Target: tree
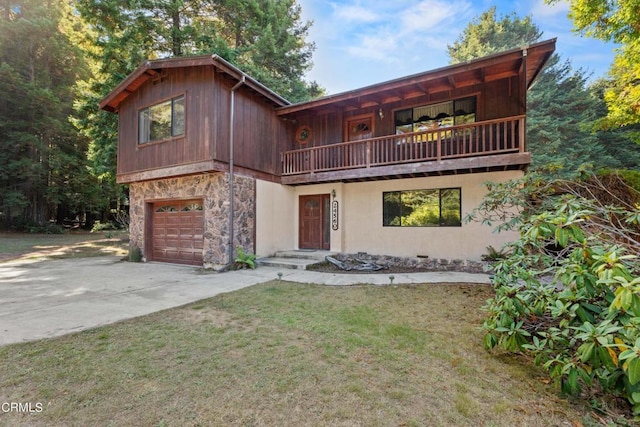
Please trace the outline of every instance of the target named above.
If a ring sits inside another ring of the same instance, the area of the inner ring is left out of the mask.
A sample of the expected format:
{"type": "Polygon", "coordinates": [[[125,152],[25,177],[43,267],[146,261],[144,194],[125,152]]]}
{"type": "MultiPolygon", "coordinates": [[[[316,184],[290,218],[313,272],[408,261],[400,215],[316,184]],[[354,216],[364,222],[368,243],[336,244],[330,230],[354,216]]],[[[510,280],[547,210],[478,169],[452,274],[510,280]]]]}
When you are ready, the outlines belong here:
{"type": "Polygon", "coordinates": [[[473,20],[472,20],[453,44],[447,46],[451,64],[467,61],[510,49],[528,45],[537,41],[542,37],[542,31],[532,22],[531,17],[520,18],[514,12],[506,16],[502,16],[501,20],[496,20],[496,7],[494,6],[473,20]]]}
{"type": "Polygon", "coordinates": [[[584,165],[601,168],[617,168],[621,166],[620,162],[610,154],[609,150],[597,133],[592,131],[592,123],[600,117],[596,114],[601,111],[598,101],[587,88],[585,74],[581,70],[572,71],[569,61],[561,63],[558,56],[554,54],[544,72],[540,74],[528,97],[527,137],[528,149],[532,155],[532,165],[536,168],[552,169],[557,176],[566,176],[574,174],[584,165]]]}
{"type": "Polygon", "coordinates": [[[293,101],[302,101],[320,94],[318,84],[305,82],[304,75],[311,65],[311,58],[315,45],[305,41],[311,22],[301,22],[301,9],[295,0],[178,0],[160,1],[78,0],[77,5],[82,17],[92,28],[90,36],[100,51],[102,66],[100,72],[107,74],[116,73],[119,80],[144,60],[165,57],[216,53],[238,66],[293,101]]]}
{"type": "MultiPolygon", "coordinates": [[[[596,133],[602,145],[606,147],[608,153],[617,160],[620,168],[640,171],[640,151],[638,148],[638,141],[640,141],[640,123],[621,127],[603,126],[602,119],[596,120],[596,133]]],[[[588,89],[595,101],[595,116],[599,118],[607,117],[608,108],[605,99],[605,94],[612,84],[610,80],[601,78],[591,84],[588,89]]]]}
{"type": "Polygon", "coordinates": [[[115,207],[124,200],[126,188],[116,184],[115,177],[117,130],[117,116],[98,110],[98,101],[146,59],[203,54],[218,54],[291,101],[302,101],[322,94],[322,90],[315,82],[309,83],[304,80],[304,74],[310,66],[314,45],[305,41],[311,23],[301,21],[300,7],[295,0],[101,0],[77,0],[77,8],[88,27],[85,51],[90,54],[95,64],[92,77],[82,83],[82,98],[78,104],[76,125],[83,135],[91,141],[89,153],[93,171],[109,194],[107,198],[115,207]]]}
{"type": "Polygon", "coordinates": [[[86,208],[81,197],[93,184],[86,168],[85,154],[87,142],[78,136],[68,119],[72,113],[75,80],[85,72],[82,56],[65,31],[74,31],[65,23],[70,11],[66,2],[53,0],[46,4],[36,0],[18,0],[0,2],[0,213],[5,227],[15,226],[17,222],[43,224],[70,210],[82,212],[86,208]]]}
{"type": "MultiPolygon", "coordinates": [[[[528,93],[528,106],[527,135],[528,149],[532,154],[532,168],[544,169],[549,173],[564,176],[577,173],[581,166],[586,164],[598,167],[639,167],[640,163],[636,162],[637,156],[625,156],[627,141],[623,135],[594,131],[594,123],[603,118],[602,102],[587,85],[587,77],[582,70],[573,71],[569,60],[562,62],[555,53],[528,93]],[[605,144],[616,142],[615,149],[605,144]]],[[[451,63],[464,61],[505,50],[519,47],[539,41],[543,34],[530,17],[522,18],[513,13],[497,19],[495,6],[470,23],[453,45],[448,46],[451,63]]]]}
{"type": "MultiPolygon", "coordinates": [[[[293,102],[305,101],[323,94],[322,89],[314,82],[309,83],[304,80],[304,74],[310,68],[312,55],[315,45],[305,41],[311,22],[301,22],[301,9],[295,0],[278,1],[274,0],[226,0],[220,2],[217,12],[221,19],[218,33],[227,48],[227,52],[223,51],[221,55],[228,54],[228,59],[250,75],[293,102]]],[[[200,48],[211,49],[205,45],[200,48]]]]}
{"type": "MultiPolygon", "coordinates": [[[[636,0],[629,1],[611,0],[570,0],[570,17],[573,21],[576,30],[584,35],[607,41],[612,41],[621,45],[609,73],[612,84],[605,93],[605,100],[609,108],[607,119],[603,121],[603,125],[610,127],[640,123],[640,55],[640,27],[637,20],[640,15],[640,1],[636,0]]],[[[548,3],[555,3],[559,0],[547,0],[548,3]]]]}

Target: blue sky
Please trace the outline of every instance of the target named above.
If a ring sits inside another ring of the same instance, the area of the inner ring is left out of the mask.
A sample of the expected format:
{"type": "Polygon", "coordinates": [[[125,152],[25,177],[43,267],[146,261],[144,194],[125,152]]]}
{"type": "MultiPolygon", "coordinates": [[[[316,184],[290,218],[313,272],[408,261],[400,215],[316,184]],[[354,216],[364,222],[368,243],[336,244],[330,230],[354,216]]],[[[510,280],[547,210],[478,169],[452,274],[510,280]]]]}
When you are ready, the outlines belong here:
{"type": "Polygon", "coordinates": [[[447,45],[454,42],[470,22],[492,6],[496,5],[498,17],[516,12],[519,17],[532,16],[533,21],[543,32],[542,40],[557,37],[556,52],[560,54],[562,60],[569,59],[574,69],[581,68],[591,73],[593,78],[605,76],[613,59],[615,46],[601,41],[581,36],[572,31],[572,23],[567,16],[568,6],[564,2],[550,7],[541,0],[492,1],[446,0],[297,0],[302,8],[303,19],[314,21],[307,40],[317,43],[313,58],[314,66],[307,75],[308,80],[315,80],[331,94],[337,93],[448,65],[447,45]]]}

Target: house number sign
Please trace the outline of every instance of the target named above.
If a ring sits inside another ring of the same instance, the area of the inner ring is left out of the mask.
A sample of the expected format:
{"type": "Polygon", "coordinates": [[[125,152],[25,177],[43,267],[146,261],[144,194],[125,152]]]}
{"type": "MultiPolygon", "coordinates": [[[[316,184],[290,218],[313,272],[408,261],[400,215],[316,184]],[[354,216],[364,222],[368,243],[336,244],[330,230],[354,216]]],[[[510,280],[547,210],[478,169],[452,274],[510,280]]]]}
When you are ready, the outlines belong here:
{"type": "Polygon", "coordinates": [[[338,213],[338,202],[339,201],[335,200],[332,202],[331,213],[331,219],[332,229],[334,230],[338,230],[339,226],[338,213]]]}

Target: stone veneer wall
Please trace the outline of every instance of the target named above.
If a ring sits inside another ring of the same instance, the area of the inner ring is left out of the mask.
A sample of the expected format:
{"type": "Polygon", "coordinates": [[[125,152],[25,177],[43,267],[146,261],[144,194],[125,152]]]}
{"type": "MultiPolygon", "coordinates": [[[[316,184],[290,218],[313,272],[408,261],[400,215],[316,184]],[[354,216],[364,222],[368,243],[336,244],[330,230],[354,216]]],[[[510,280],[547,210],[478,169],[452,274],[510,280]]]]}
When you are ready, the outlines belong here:
{"type": "MultiPolygon", "coordinates": [[[[145,258],[145,220],[152,220],[145,217],[145,204],[160,200],[193,199],[203,198],[204,204],[204,238],[203,263],[205,268],[216,268],[224,265],[228,262],[229,210],[229,173],[218,172],[210,174],[157,180],[130,184],[130,244],[141,249],[145,258]]],[[[235,175],[234,180],[234,205],[235,209],[234,230],[235,237],[233,247],[242,246],[246,251],[255,252],[255,194],[256,184],[254,179],[235,175]]]]}
{"type": "Polygon", "coordinates": [[[397,267],[402,268],[415,269],[433,271],[450,271],[474,273],[485,273],[490,271],[490,262],[454,259],[423,258],[415,257],[401,257],[385,255],[373,255],[365,253],[349,254],[341,253],[334,256],[337,259],[344,262],[352,262],[355,260],[361,260],[371,262],[389,268],[397,267]]]}

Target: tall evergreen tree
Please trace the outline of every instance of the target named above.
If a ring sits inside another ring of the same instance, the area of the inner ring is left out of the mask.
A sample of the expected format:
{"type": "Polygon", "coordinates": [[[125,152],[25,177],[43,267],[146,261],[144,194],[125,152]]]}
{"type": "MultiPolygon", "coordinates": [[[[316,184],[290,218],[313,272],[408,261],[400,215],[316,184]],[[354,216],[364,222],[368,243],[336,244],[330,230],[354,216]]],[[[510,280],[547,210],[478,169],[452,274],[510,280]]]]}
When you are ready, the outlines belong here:
{"type": "Polygon", "coordinates": [[[91,141],[90,156],[94,173],[99,177],[104,187],[111,191],[108,198],[114,201],[122,199],[124,189],[115,183],[116,146],[117,140],[117,117],[98,110],[97,106],[100,99],[146,59],[203,54],[218,54],[291,101],[301,101],[321,95],[323,91],[315,82],[304,81],[304,73],[309,69],[314,45],[305,40],[311,23],[301,21],[300,6],[292,0],[77,0],[77,7],[83,19],[89,25],[87,51],[91,53],[96,65],[92,78],[83,83],[83,100],[78,103],[78,129],[91,141]]]}
{"type": "Polygon", "coordinates": [[[468,24],[456,41],[451,45],[447,46],[451,64],[463,62],[495,53],[531,44],[540,40],[543,33],[532,21],[530,16],[521,18],[513,12],[509,15],[503,16],[498,20],[496,14],[496,7],[495,5],[468,24]]]}
{"type": "Polygon", "coordinates": [[[79,138],[68,118],[72,114],[75,81],[84,74],[82,56],[62,28],[72,31],[64,22],[70,12],[67,1],[51,0],[47,3],[37,0],[4,0],[0,5],[0,215],[5,227],[15,226],[17,222],[42,224],[62,214],[85,210],[83,195],[93,184],[86,168],[85,155],[87,145],[85,140],[79,138]]]}
{"type": "MultiPolygon", "coordinates": [[[[534,168],[552,170],[557,174],[565,175],[575,173],[584,164],[600,167],[628,167],[632,165],[636,156],[625,156],[627,141],[620,132],[614,137],[612,133],[594,132],[594,124],[606,114],[602,109],[602,101],[587,87],[587,78],[582,70],[573,71],[569,61],[562,62],[555,53],[528,93],[528,110],[527,133],[528,150],[532,153],[532,164],[534,168]],[[606,144],[616,142],[615,148],[606,144]]],[[[530,17],[520,18],[515,13],[497,18],[496,8],[492,7],[470,23],[453,45],[448,46],[451,63],[460,62],[537,42],[542,37],[542,33],[530,17]]]]}
{"type": "Polygon", "coordinates": [[[538,78],[533,89],[529,93],[528,100],[527,133],[528,149],[532,154],[532,166],[550,168],[559,175],[571,175],[580,169],[583,165],[601,168],[617,168],[621,166],[620,162],[612,155],[596,133],[592,131],[593,124],[599,117],[598,101],[587,88],[584,71],[573,71],[569,61],[560,62],[559,56],[554,55],[545,70],[538,78]]]}

